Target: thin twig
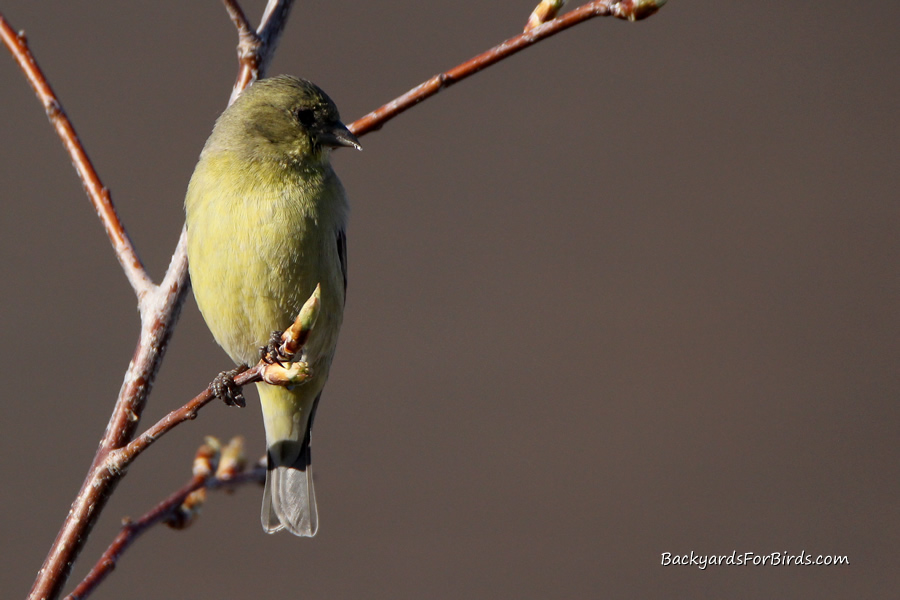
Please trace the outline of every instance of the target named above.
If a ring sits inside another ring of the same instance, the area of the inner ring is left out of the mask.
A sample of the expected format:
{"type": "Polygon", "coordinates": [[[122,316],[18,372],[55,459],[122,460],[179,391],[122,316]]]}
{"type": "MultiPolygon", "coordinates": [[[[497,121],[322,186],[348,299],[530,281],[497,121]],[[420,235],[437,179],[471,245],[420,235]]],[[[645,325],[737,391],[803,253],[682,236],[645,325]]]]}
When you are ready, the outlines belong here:
{"type": "Polygon", "coordinates": [[[206,481],[206,477],[193,477],[190,482],[164,500],[150,511],[136,521],[124,520],[122,529],[83,581],[65,599],[72,600],[86,598],[115,568],[117,561],[133,542],[145,531],[162,520],[176,507],[180,505],[189,494],[203,486],[206,481]]]}
{"type": "Polygon", "coordinates": [[[82,582],[67,596],[65,600],[83,600],[116,568],[118,561],[124,553],[142,534],[155,525],[168,519],[184,502],[187,497],[198,489],[205,488],[210,490],[226,488],[230,490],[248,483],[262,484],[265,480],[266,467],[262,465],[258,465],[252,469],[234,475],[226,479],[199,475],[194,477],[185,485],[135,521],[126,520],[117,536],[82,582]]]}
{"type": "MultiPolygon", "coordinates": [[[[167,517],[174,516],[174,510],[183,504],[188,495],[202,487],[212,488],[237,485],[247,479],[249,475],[233,472],[242,468],[242,442],[228,445],[239,449],[231,452],[229,468],[225,468],[226,459],[222,462],[216,478],[208,479],[213,469],[210,458],[213,452],[218,456],[218,442],[214,451],[208,443],[202,446],[195,461],[195,477],[186,485],[136,522],[126,522],[121,531],[84,580],[67,599],[84,598],[105,579],[114,568],[117,560],[141,533],[167,517]]],[[[97,466],[97,470],[108,473],[122,473],[132,461],[165,433],[181,423],[195,418],[199,409],[214,399],[211,385],[182,407],[171,412],[123,448],[109,452],[104,463],[97,466]]],[[[284,357],[288,362],[303,347],[317,319],[320,308],[320,287],[318,286],[300,311],[293,325],[282,334],[284,357]]],[[[282,365],[261,360],[258,364],[234,377],[234,383],[239,387],[262,380],[271,381],[268,371],[285,371],[282,365]]],[[[265,481],[265,467],[258,469],[248,479],[265,481]]],[[[195,511],[189,511],[185,522],[190,523],[190,515],[195,511]]]]}
{"type": "Polygon", "coordinates": [[[242,20],[243,12],[236,0],[222,0],[237,28],[239,37],[237,51],[239,63],[239,70],[229,102],[229,106],[244,89],[260,78],[264,77],[266,68],[278,44],[294,0],[269,0],[258,28],[254,34],[245,16],[242,20]]]}
{"type": "Polygon", "coordinates": [[[245,15],[237,0],[223,0],[224,5],[236,28],[238,35],[237,56],[238,54],[239,68],[229,104],[233,102],[240,93],[244,89],[255,81],[259,74],[259,64],[258,59],[263,43],[260,37],[252,27],[245,15]]]}
{"type": "Polygon", "coordinates": [[[245,14],[239,4],[236,0],[223,0],[224,5],[236,28],[239,36],[239,40],[244,41],[259,41],[258,37],[249,22],[245,14]]]}
{"type": "Polygon", "coordinates": [[[30,51],[24,33],[15,31],[0,13],[0,36],[22,70],[39,99],[49,119],[69,154],[82,184],[104,227],[126,276],[140,301],[152,290],[153,284],[117,214],[108,189],[102,183],[61,104],[30,51]]]}
{"type": "MultiPolygon", "coordinates": [[[[215,398],[211,385],[183,406],[169,413],[139,436],[123,447],[109,452],[102,468],[112,472],[123,471],[136,457],[150,446],[160,437],[179,424],[196,418],[198,410],[215,398]]],[[[319,284],[299,312],[294,322],[282,335],[282,358],[289,363],[305,344],[317,320],[321,305],[321,289],[319,284]]],[[[275,384],[276,379],[273,375],[283,375],[292,371],[289,367],[285,367],[280,364],[261,360],[253,367],[245,370],[233,378],[235,385],[240,388],[251,383],[262,381],[278,385],[288,385],[287,380],[275,384]]],[[[305,363],[292,363],[293,365],[306,367],[305,363]]]]}
{"type": "Polygon", "coordinates": [[[349,129],[358,137],[379,129],[388,121],[444,89],[542,40],[595,17],[610,16],[631,20],[643,19],[655,12],[667,0],[594,0],[561,16],[507,40],[451,69],[436,75],[397,98],[350,124],[349,129]]]}
{"type": "MultiPolygon", "coordinates": [[[[216,398],[208,387],[183,406],[169,413],[139,436],[125,446],[110,453],[105,464],[105,468],[116,471],[126,468],[134,459],[167,432],[183,422],[195,419],[200,408],[201,408],[216,398]]],[[[265,365],[259,365],[241,373],[234,378],[235,386],[242,387],[251,383],[262,381],[261,370],[265,365]]]]}

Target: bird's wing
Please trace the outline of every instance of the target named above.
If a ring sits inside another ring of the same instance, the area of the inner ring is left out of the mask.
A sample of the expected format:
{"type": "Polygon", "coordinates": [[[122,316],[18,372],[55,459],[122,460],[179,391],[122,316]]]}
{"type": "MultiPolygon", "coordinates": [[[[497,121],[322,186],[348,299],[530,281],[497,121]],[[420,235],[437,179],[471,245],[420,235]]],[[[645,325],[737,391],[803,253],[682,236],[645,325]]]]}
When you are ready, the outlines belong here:
{"type": "Polygon", "coordinates": [[[340,261],[344,287],[345,296],[346,296],[347,282],[347,268],[346,245],[346,238],[345,231],[342,227],[337,233],[336,239],[338,256],[340,261]]]}

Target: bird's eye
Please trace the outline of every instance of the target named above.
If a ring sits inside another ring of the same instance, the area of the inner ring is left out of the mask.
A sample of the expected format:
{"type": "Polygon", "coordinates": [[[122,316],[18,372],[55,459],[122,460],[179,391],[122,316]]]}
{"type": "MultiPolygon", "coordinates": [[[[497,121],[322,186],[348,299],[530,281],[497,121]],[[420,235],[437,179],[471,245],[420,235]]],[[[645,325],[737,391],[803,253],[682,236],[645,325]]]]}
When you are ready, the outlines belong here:
{"type": "Polygon", "coordinates": [[[310,126],[314,123],[315,117],[313,110],[309,109],[297,109],[295,113],[298,120],[301,125],[306,126],[310,126]]]}

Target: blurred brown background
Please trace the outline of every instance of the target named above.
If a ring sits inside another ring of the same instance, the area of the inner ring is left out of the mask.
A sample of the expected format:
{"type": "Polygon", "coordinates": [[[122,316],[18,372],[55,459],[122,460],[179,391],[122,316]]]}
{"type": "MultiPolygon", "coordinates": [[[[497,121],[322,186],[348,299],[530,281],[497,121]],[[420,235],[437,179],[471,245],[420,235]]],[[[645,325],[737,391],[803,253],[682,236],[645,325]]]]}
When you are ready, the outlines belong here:
{"type": "MultiPolygon", "coordinates": [[[[261,532],[258,487],[213,496],[196,524],[184,533],[156,527],[127,554],[96,598],[442,598],[890,597],[898,588],[898,333],[898,79],[897,5],[884,2],[673,2],[643,24],[597,19],[537,46],[445,92],[363,139],[364,153],[339,152],[336,165],[352,200],[349,301],[341,345],[314,433],[321,529],[313,541],[261,532]],[[848,555],[849,567],[662,567],[661,553],[731,554],[732,550],[848,555]]],[[[0,440],[1,595],[24,597],[83,477],[107,419],[139,329],[135,301],[63,151],[20,72],[8,57],[0,59],[0,177],[3,193],[0,239],[2,359],[5,371],[0,440]]],[[[70,115],[154,277],[160,278],[181,228],[184,190],[200,149],[227,100],[235,72],[235,32],[220,3],[45,3],[4,1],[6,18],[22,29],[70,115]]],[[[518,32],[537,0],[482,2],[298,2],[271,71],[310,77],[330,93],[349,122],[421,81],[518,32]]],[[[138,516],[188,479],[191,458],[203,435],[245,435],[254,457],[264,449],[257,405],[241,410],[214,404],[145,453],[119,487],[74,572],[79,580],[113,537],[123,516],[138,516]]],[[[148,425],[202,389],[229,361],[214,344],[190,299],[145,416],[148,425]]],[[[246,3],[256,23],[265,2],[246,3]]]]}

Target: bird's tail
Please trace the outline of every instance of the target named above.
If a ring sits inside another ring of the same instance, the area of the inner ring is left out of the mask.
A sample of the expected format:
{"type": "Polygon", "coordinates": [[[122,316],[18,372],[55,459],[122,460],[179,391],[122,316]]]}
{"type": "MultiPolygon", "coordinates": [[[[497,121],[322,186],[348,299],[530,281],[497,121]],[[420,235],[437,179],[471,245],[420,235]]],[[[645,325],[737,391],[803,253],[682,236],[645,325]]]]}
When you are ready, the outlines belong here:
{"type": "Polygon", "coordinates": [[[310,453],[310,431],[312,423],[312,415],[319,396],[308,402],[302,386],[293,390],[265,384],[258,384],[266,430],[268,468],[261,513],[262,526],[266,532],[272,533],[285,529],[298,536],[312,537],[316,534],[318,523],[310,453]]]}

